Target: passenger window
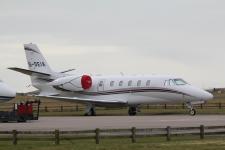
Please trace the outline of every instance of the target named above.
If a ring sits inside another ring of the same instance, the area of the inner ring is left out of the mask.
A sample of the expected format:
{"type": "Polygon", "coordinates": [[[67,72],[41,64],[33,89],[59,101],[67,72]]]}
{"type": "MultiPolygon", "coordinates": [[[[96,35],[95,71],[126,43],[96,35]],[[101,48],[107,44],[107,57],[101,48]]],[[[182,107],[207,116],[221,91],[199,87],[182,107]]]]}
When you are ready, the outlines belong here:
{"type": "Polygon", "coordinates": [[[131,86],[132,84],[132,80],[128,81],[128,86],[131,86]]]}
{"type": "Polygon", "coordinates": [[[102,87],[103,85],[103,81],[100,81],[99,83],[99,87],[102,87]]]}
{"type": "Polygon", "coordinates": [[[146,81],[146,86],[150,86],[151,81],[149,80],[146,81]]]}
{"type": "Polygon", "coordinates": [[[137,86],[141,86],[141,80],[138,80],[137,85],[137,86]]]}
{"type": "Polygon", "coordinates": [[[111,88],[113,85],[114,87],[114,83],[116,82],[112,81],[110,83],[111,88]]]}
{"type": "Polygon", "coordinates": [[[122,86],[123,85],[123,81],[120,81],[119,84],[119,86],[122,86]]]}

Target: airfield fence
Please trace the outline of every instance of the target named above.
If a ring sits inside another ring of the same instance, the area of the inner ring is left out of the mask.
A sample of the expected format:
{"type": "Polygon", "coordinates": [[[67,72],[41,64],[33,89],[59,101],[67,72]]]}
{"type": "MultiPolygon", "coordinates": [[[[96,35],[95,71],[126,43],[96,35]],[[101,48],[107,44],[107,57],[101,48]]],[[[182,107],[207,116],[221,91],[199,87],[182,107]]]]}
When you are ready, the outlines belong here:
{"type": "Polygon", "coordinates": [[[62,140],[83,139],[95,139],[95,144],[100,144],[101,140],[105,138],[114,138],[119,137],[130,138],[132,143],[136,142],[138,138],[147,137],[151,137],[164,136],[167,141],[171,141],[175,136],[194,135],[199,136],[200,139],[204,139],[206,136],[211,135],[224,135],[225,133],[225,126],[206,126],[202,125],[198,127],[171,127],[169,126],[165,128],[150,128],[140,129],[133,127],[129,129],[100,129],[81,131],[62,131],[58,130],[52,131],[19,131],[15,130],[11,131],[0,131],[0,141],[7,141],[11,140],[13,145],[17,145],[19,140],[20,141],[24,140],[39,141],[53,141],[56,145],[60,144],[61,139],[62,140]]]}
{"type": "MultiPolygon", "coordinates": [[[[84,105],[74,104],[58,104],[51,102],[44,103],[40,105],[40,112],[77,112],[86,110],[84,105]]],[[[140,106],[140,109],[165,109],[163,110],[170,109],[187,109],[185,104],[159,104],[157,105],[144,105],[140,106]]],[[[225,109],[225,102],[220,102],[218,103],[211,103],[195,105],[195,108],[198,109],[225,109]]],[[[3,111],[12,110],[12,104],[4,104],[0,106],[0,111],[3,111]]],[[[118,110],[123,109],[123,107],[117,108],[98,108],[97,106],[96,110],[118,110]]]]}

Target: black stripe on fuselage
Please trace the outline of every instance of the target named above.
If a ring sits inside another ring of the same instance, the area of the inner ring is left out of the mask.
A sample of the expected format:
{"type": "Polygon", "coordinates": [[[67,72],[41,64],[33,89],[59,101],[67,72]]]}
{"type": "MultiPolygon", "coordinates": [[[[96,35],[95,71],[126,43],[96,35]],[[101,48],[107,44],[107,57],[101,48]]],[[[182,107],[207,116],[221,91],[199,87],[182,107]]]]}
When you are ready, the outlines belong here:
{"type": "Polygon", "coordinates": [[[27,51],[34,52],[39,54],[40,53],[30,48],[27,47],[23,48],[27,51]]]}
{"type": "Polygon", "coordinates": [[[161,92],[172,93],[184,95],[188,96],[192,96],[188,94],[186,94],[186,93],[175,90],[163,88],[136,88],[134,89],[126,89],[112,90],[97,92],[80,92],[80,94],[89,95],[97,96],[102,95],[106,95],[121,94],[135,93],[146,92],[161,92]]]}
{"type": "Polygon", "coordinates": [[[15,97],[2,96],[0,96],[0,100],[9,100],[15,98],[15,97]]]}

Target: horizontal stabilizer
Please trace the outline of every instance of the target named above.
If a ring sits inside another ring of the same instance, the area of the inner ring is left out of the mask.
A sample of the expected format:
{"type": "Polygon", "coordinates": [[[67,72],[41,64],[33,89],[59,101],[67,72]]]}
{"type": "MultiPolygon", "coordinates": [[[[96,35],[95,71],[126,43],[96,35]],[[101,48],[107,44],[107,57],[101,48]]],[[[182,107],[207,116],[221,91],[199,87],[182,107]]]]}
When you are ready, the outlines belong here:
{"type": "Polygon", "coordinates": [[[84,98],[72,97],[68,97],[52,96],[35,96],[41,98],[45,98],[49,99],[58,100],[67,101],[80,103],[85,104],[89,104],[89,103],[97,105],[113,105],[126,106],[127,102],[126,101],[114,100],[106,100],[88,99],[84,98]]]}
{"type": "Polygon", "coordinates": [[[33,71],[25,69],[15,67],[12,67],[8,68],[8,69],[22,73],[30,76],[37,74],[36,75],[48,76],[50,76],[52,75],[40,72],[33,71]]]}

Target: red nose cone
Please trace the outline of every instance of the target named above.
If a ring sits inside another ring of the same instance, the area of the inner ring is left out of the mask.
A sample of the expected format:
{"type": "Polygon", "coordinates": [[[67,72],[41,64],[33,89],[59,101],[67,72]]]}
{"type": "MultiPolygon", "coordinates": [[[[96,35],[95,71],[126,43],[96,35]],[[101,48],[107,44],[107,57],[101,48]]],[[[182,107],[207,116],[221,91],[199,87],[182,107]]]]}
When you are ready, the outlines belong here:
{"type": "Polygon", "coordinates": [[[87,89],[91,88],[92,84],[92,80],[90,76],[88,75],[83,75],[81,79],[81,82],[82,88],[86,90],[87,89]]]}

